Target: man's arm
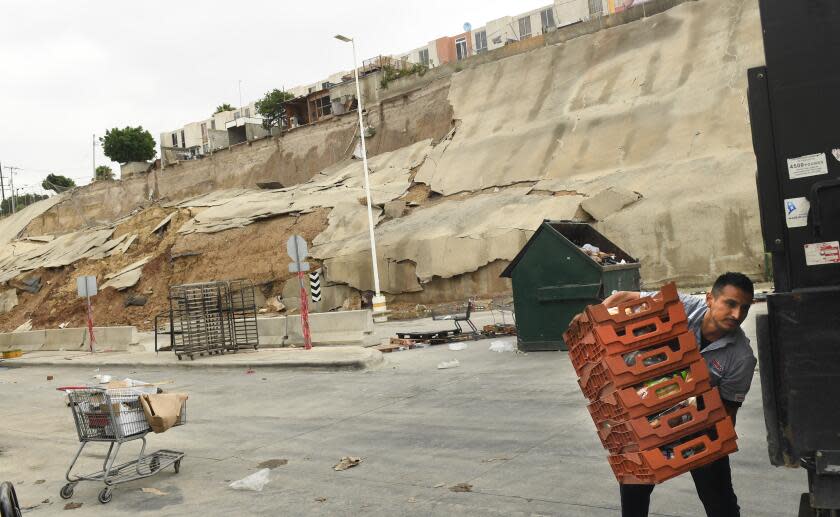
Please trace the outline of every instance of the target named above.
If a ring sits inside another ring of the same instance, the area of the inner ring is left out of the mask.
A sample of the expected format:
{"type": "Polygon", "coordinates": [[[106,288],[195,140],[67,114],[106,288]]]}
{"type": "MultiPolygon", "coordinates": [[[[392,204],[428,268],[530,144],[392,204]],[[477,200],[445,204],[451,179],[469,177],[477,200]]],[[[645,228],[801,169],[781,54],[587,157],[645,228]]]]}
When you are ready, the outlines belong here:
{"type": "Polygon", "coordinates": [[[608,308],[615,307],[623,303],[635,300],[638,300],[641,296],[641,292],[618,291],[620,292],[616,292],[605,299],[602,304],[608,308]]]}
{"type": "Polygon", "coordinates": [[[727,414],[731,419],[734,427],[736,421],[736,415],[741,405],[740,403],[734,402],[727,400],[722,400],[725,410],[727,414]]]}

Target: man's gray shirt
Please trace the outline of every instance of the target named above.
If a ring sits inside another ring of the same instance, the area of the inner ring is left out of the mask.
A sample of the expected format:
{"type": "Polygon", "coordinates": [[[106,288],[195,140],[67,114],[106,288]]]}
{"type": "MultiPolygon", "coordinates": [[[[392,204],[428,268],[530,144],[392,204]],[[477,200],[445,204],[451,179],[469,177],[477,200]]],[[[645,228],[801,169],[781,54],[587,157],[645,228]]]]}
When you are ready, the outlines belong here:
{"type": "MultiPolygon", "coordinates": [[[[750,345],[750,340],[739,326],[736,330],[707,345],[701,352],[707,363],[709,369],[712,386],[717,386],[722,399],[739,404],[743,402],[751,384],[757,362],[750,345]]],[[[702,344],[701,328],[704,316],[708,310],[705,300],[694,296],[680,295],[680,299],[684,306],[690,331],[694,332],[698,346],[702,344]]],[[[656,294],[643,292],[642,297],[656,294]]]]}

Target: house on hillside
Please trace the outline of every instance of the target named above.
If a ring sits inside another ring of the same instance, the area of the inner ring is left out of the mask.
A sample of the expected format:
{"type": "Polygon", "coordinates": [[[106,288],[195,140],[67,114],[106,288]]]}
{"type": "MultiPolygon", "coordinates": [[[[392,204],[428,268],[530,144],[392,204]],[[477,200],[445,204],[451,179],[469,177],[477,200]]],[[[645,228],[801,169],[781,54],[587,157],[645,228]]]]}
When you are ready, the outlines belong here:
{"type": "MultiPolygon", "coordinates": [[[[417,48],[400,55],[401,59],[431,67],[465,59],[471,56],[499,48],[512,43],[550,32],[558,28],[601,16],[609,12],[615,12],[614,4],[633,4],[633,0],[556,0],[552,4],[514,16],[507,16],[489,21],[482,27],[474,28],[453,36],[445,36],[431,41],[425,46],[417,48]]],[[[642,0],[635,0],[638,4],[642,0]]]]}

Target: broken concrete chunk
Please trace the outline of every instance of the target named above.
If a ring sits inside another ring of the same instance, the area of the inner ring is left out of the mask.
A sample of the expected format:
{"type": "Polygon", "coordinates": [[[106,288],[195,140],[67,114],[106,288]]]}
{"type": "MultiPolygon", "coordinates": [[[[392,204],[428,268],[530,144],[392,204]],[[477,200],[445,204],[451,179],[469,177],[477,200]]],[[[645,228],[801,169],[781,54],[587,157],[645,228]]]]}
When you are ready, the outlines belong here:
{"type": "Polygon", "coordinates": [[[16,288],[33,294],[38,292],[41,288],[41,276],[35,276],[24,279],[10,281],[10,285],[16,288]]]}
{"type": "Polygon", "coordinates": [[[618,187],[610,187],[599,192],[593,196],[582,201],[580,207],[584,210],[597,221],[603,220],[627,206],[634,203],[643,197],[641,194],[618,187]]]}
{"type": "Polygon", "coordinates": [[[392,219],[401,217],[405,214],[407,207],[407,203],[403,200],[393,200],[395,201],[388,202],[384,204],[384,210],[385,216],[392,219]]]}
{"type": "Polygon", "coordinates": [[[108,287],[112,287],[118,290],[122,290],[135,285],[141,277],[142,267],[152,259],[151,255],[127,266],[121,270],[105,277],[108,281],[102,285],[101,289],[108,287]]]}
{"type": "Polygon", "coordinates": [[[171,221],[177,213],[177,211],[174,211],[161,221],[149,234],[153,234],[166,227],[171,221]]]}
{"type": "Polygon", "coordinates": [[[140,295],[129,295],[124,302],[124,307],[133,306],[144,306],[148,300],[146,296],[140,295]]]}
{"type": "Polygon", "coordinates": [[[4,291],[0,291],[0,314],[6,313],[12,310],[18,303],[18,299],[16,289],[12,288],[4,291]]]}

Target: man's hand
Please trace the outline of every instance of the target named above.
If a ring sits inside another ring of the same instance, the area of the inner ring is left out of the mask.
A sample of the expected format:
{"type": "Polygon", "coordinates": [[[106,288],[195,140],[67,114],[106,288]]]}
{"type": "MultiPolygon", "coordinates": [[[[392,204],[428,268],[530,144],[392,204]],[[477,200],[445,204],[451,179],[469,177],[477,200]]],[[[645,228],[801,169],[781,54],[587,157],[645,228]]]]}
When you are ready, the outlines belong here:
{"type": "Polygon", "coordinates": [[[635,300],[638,300],[641,296],[639,292],[620,291],[611,295],[604,300],[602,304],[608,308],[615,307],[623,303],[635,300]]]}

